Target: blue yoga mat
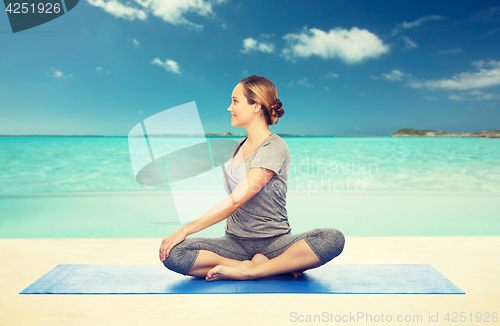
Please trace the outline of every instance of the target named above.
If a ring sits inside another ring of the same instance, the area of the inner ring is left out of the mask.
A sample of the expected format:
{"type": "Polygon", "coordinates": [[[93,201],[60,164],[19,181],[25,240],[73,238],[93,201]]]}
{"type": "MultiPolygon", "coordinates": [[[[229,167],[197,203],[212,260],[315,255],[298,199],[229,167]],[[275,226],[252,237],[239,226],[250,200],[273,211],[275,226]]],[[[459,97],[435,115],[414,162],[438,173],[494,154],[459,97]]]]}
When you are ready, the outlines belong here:
{"type": "Polygon", "coordinates": [[[208,282],[204,279],[181,275],[168,270],[162,265],[105,265],[59,264],[21,292],[19,294],[179,294],[270,293],[302,293],[389,294],[461,294],[465,293],[430,265],[426,264],[358,264],[351,265],[329,264],[303,272],[301,276],[296,278],[285,274],[247,281],[237,281],[223,280],[208,282]]]}

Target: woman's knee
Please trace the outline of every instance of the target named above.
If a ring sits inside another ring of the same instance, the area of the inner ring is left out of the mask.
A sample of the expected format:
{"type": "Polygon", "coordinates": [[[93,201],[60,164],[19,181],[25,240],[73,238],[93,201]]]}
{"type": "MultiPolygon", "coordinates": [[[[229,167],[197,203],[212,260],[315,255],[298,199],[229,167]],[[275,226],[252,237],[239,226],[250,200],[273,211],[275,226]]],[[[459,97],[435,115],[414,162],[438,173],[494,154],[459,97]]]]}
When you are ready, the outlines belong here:
{"type": "Polygon", "coordinates": [[[198,255],[199,251],[190,249],[188,246],[182,245],[180,243],[172,248],[169,253],[169,256],[165,258],[163,262],[164,266],[168,269],[175,272],[185,275],[187,275],[196,258],[198,255]]]}
{"type": "Polygon", "coordinates": [[[345,237],[341,231],[333,228],[331,228],[330,231],[331,232],[331,236],[334,240],[335,241],[335,245],[337,248],[338,252],[337,257],[343,251],[345,244],[345,237]]]}
{"type": "Polygon", "coordinates": [[[324,264],[329,261],[341,254],[344,248],[345,242],[345,238],[342,232],[334,228],[319,228],[311,231],[313,236],[317,239],[312,241],[316,247],[316,251],[320,253],[321,257],[319,257],[322,263],[324,264]]]}

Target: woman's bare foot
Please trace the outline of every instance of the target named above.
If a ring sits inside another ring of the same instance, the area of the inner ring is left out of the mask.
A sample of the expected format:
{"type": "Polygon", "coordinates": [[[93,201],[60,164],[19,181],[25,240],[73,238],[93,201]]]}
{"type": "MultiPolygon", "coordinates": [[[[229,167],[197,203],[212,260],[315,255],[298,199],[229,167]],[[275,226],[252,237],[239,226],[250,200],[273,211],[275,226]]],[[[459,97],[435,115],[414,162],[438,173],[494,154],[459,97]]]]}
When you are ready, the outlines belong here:
{"type": "Polygon", "coordinates": [[[207,281],[224,280],[247,280],[251,278],[249,272],[251,268],[256,265],[252,261],[246,260],[234,267],[230,267],[222,265],[218,265],[211,269],[207,274],[206,279],[207,281]]]}
{"type": "Polygon", "coordinates": [[[247,279],[248,276],[244,273],[251,267],[258,264],[265,262],[270,260],[264,255],[262,254],[256,254],[251,261],[246,260],[234,267],[230,267],[222,265],[219,265],[210,270],[207,274],[206,280],[210,281],[222,279],[247,279]],[[236,268],[233,270],[229,269],[231,268],[236,268]]]}
{"type": "MultiPolygon", "coordinates": [[[[207,281],[224,280],[222,279],[231,280],[246,280],[251,279],[250,269],[254,266],[270,260],[264,254],[256,254],[251,261],[247,260],[244,261],[238,265],[233,267],[230,267],[222,265],[217,265],[207,273],[206,279],[207,281]]],[[[301,271],[295,271],[289,273],[296,277],[301,275],[301,271]]]]}

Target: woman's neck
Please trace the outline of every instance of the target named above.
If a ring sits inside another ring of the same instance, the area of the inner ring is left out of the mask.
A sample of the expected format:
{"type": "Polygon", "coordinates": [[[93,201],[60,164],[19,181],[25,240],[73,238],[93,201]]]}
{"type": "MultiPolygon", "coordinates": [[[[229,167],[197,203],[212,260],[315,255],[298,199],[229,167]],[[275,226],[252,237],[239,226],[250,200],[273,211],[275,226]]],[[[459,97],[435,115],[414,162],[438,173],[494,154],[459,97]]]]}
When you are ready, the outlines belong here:
{"type": "Polygon", "coordinates": [[[253,129],[247,129],[247,133],[248,135],[247,140],[246,140],[244,145],[247,146],[252,147],[257,146],[262,143],[265,139],[271,135],[272,133],[267,126],[265,128],[253,129]]]}

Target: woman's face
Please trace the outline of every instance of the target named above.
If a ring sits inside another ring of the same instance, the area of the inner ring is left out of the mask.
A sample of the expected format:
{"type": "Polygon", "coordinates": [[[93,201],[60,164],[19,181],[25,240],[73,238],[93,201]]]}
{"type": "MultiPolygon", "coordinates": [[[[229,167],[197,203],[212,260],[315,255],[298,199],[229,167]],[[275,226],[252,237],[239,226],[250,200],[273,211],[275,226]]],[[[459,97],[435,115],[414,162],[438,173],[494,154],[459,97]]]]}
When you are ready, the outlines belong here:
{"type": "Polygon", "coordinates": [[[255,104],[249,105],[243,91],[243,86],[239,83],[234,89],[232,93],[232,100],[231,104],[227,110],[231,113],[231,125],[234,127],[241,127],[245,125],[253,119],[255,115],[253,109],[255,106],[255,104]]]}

